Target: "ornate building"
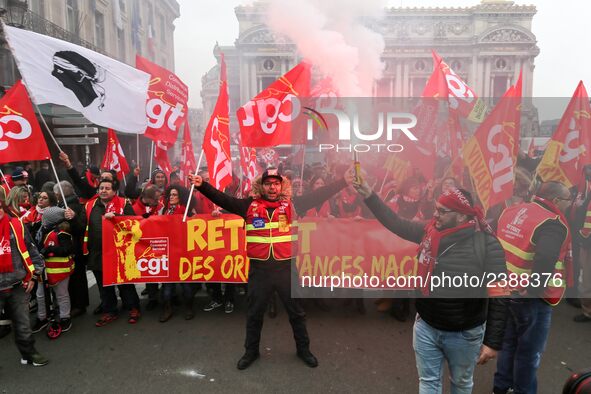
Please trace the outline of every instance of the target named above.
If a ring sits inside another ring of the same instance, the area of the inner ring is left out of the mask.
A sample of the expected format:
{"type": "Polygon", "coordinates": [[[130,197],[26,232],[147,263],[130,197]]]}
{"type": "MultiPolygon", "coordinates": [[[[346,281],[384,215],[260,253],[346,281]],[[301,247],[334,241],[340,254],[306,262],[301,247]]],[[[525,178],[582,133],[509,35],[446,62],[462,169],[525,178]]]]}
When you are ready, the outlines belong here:
{"type": "MultiPolygon", "coordinates": [[[[166,68],[174,70],[174,20],[180,17],[180,8],[177,0],[0,0],[0,13],[5,23],[80,45],[128,64],[134,66],[136,53],[166,68]]],[[[0,31],[0,85],[9,88],[20,77],[2,33],[0,31]]],[[[105,150],[105,138],[101,138],[101,144],[64,146],[64,150],[72,156],[75,162],[89,160],[99,164],[105,150]]],[[[53,115],[70,117],[80,116],[74,111],[60,108],[56,111],[54,105],[42,105],[42,110],[51,127],[53,115]]],[[[136,157],[135,137],[120,135],[120,141],[130,161],[136,157]]],[[[149,153],[149,146],[144,140],[141,151],[149,153]]],[[[150,154],[144,154],[141,160],[145,163],[150,160],[150,154]]],[[[54,150],[54,143],[48,142],[49,149],[54,150]]]]}
{"type": "MultiPolygon", "coordinates": [[[[431,50],[437,51],[454,70],[484,99],[502,96],[509,86],[516,81],[519,71],[523,70],[523,97],[532,97],[534,61],[539,52],[531,26],[536,10],[535,6],[520,6],[505,0],[482,0],[478,5],[462,8],[390,8],[386,10],[385,17],[378,22],[367,22],[372,29],[381,33],[385,41],[385,49],[382,57],[385,67],[383,78],[374,84],[374,94],[380,96],[403,97],[419,97],[433,69],[431,50]]],[[[220,52],[224,52],[227,61],[231,118],[239,106],[247,101],[296,64],[299,60],[296,46],[288,40],[275,34],[264,24],[266,3],[262,1],[249,6],[239,6],[235,10],[239,25],[239,34],[234,46],[214,47],[214,55],[219,59],[220,52]]],[[[204,114],[204,122],[208,120],[217,99],[218,89],[219,67],[215,67],[202,77],[202,95],[204,114]]],[[[525,109],[522,134],[530,135],[537,126],[536,110],[525,109]]],[[[237,131],[237,121],[233,118],[232,131],[237,131]]]]}

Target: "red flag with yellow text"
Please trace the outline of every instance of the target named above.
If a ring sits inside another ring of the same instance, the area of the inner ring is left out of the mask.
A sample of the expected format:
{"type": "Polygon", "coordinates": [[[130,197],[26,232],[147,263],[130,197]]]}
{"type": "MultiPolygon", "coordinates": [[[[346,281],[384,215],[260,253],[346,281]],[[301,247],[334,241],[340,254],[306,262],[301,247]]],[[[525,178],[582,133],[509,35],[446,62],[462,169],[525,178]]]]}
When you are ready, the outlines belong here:
{"type": "Polygon", "coordinates": [[[591,155],[588,150],[591,145],[591,111],[588,95],[582,81],[580,81],[546,149],[537,169],[537,174],[544,181],[557,181],[563,183],[569,188],[583,181],[582,170],[584,166],[591,163],[591,155]]]}
{"type": "Polygon", "coordinates": [[[513,195],[514,179],[514,168],[516,164],[517,154],[516,147],[519,143],[521,95],[521,83],[516,86],[511,86],[462,149],[463,160],[468,169],[477,193],[485,210],[508,199],[513,195]]]}
{"type": "Polygon", "coordinates": [[[473,89],[468,86],[443,60],[435,51],[432,51],[433,60],[435,67],[439,69],[444,76],[445,83],[447,87],[447,94],[445,95],[448,99],[450,111],[455,111],[462,117],[478,123],[482,122],[486,114],[486,107],[483,101],[477,97],[473,89]]]}
{"type": "Polygon", "coordinates": [[[176,142],[180,127],[185,121],[187,112],[188,88],[174,73],[136,54],[136,68],[150,74],[150,81],[148,89],[148,96],[146,104],[146,113],[148,120],[148,127],[146,128],[144,136],[156,141],[161,141],[168,145],[172,145],[176,142]]]}

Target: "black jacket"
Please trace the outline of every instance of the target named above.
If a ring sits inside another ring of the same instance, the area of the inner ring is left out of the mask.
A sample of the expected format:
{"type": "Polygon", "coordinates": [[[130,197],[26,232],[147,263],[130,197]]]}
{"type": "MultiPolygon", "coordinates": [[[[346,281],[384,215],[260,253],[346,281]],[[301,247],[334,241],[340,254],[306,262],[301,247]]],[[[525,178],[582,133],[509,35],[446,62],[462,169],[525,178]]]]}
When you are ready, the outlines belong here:
{"type": "MultiPolygon", "coordinates": [[[[434,289],[428,298],[417,298],[416,303],[417,312],[424,321],[436,329],[447,331],[461,331],[473,328],[486,322],[485,345],[497,350],[501,349],[506,319],[506,300],[499,298],[486,299],[486,288],[469,289],[463,288],[447,287],[434,289]],[[464,298],[471,294],[471,298],[464,298]]],[[[507,273],[504,249],[493,235],[486,234],[484,268],[478,260],[474,235],[474,228],[461,230],[441,239],[435,268],[432,275],[435,276],[445,274],[450,277],[467,275],[481,277],[483,272],[495,274],[507,273]]],[[[374,194],[364,201],[377,219],[390,231],[411,242],[420,243],[425,233],[425,224],[400,218],[374,194]]]]}
{"type": "MultiPolygon", "coordinates": [[[[89,252],[87,266],[88,269],[94,271],[102,271],[102,219],[105,212],[105,207],[99,198],[92,208],[89,218],[88,250],[89,252]]],[[[124,215],[129,216],[136,216],[131,205],[127,199],[124,208],[124,215]]],[[[84,226],[86,226],[86,211],[83,207],[82,216],[84,219],[84,226]]]]}

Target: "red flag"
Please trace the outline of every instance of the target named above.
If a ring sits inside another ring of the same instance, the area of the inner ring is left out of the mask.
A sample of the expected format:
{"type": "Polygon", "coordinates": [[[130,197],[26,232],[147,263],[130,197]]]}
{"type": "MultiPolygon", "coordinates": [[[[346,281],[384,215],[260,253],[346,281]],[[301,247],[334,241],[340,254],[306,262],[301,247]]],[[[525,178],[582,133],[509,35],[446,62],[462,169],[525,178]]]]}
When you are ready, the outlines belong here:
{"type": "Polygon", "coordinates": [[[535,158],[535,146],[534,137],[532,137],[530,141],[530,144],[528,148],[528,157],[531,158],[535,158]]]}
{"type": "Polygon", "coordinates": [[[243,178],[242,195],[247,196],[250,191],[252,186],[252,182],[259,173],[259,169],[257,164],[257,160],[256,149],[247,147],[241,147],[241,163],[243,174],[243,178]]]}
{"type": "MultiPolygon", "coordinates": [[[[395,161],[396,165],[401,164],[408,168],[395,171],[401,174],[412,175],[408,162],[418,168],[425,178],[429,180],[434,178],[434,171],[436,159],[435,146],[436,133],[437,129],[436,125],[439,112],[440,106],[445,104],[447,97],[447,92],[444,75],[439,67],[435,66],[433,71],[423,91],[421,101],[413,108],[413,113],[417,119],[417,123],[413,130],[413,134],[417,137],[418,141],[410,141],[404,145],[404,151],[399,155],[401,160],[395,161]]],[[[397,179],[401,181],[404,179],[397,179]]]]}
{"type": "Polygon", "coordinates": [[[224,190],[232,181],[232,166],[230,148],[229,117],[228,91],[225,60],[222,53],[220,68],[220,86],[218,99],[204,134],[203,148],[207,163],[210,179],[213,185],[219,190],[224,190]]]}
{"type": "Polygon", "coordinates": [[[188,118],[185,123],[184,130],[182,146],[181,151],[181,160],[180,171],[179,176],[183,183],[186,187],[190,186],[189,184],[188,175],[196,170],[197,165],[193,148],[190,132],[188,118]]]}
{"type": "Polygon", "coordinates": [[[279,156],[277,152],[273,149],[271,148],[265,148],[260,151],[260,153],[261,157],[264,163],[266,168],[275,167],[277,167],[279,163],[279,156]]]}
{"type": "Polygon", "coordinates": [[[464,162],[468,168],[476,190],[485,210],[508,199],[513,195],[514,177],[514,169],[517,157],[517,151],[515,147],[519,143],[521,95],[520,86],[512,86],[507,91],[488,116],[465,145],[462,151],[464,162]]]}
{"type": "Polygon", "coordinates": [[[537,169],[537,174],[545,181],[556,181],[561,182],[569,188],[580,183],[583,179],[582,170],[584,166],[591,163],[591,154],[587,151],[591,145],[591,111],[588,94],[581,80],[565,111],[551,140],[537,169]]]}
{"type": "Polygon", "coordinates": [[[24,161],[45,160],[49,159],[50,155],[39,124],[37,120],[30,100],[25,87],[19,79],[0,101],[0,163],[6,163],[18,161],[24,161]]]}
{"type": "Polygon", "coordinates": [[[241,135],[241,140],[244,146],[253,147],[268,147],[283,144],[292,144],[291,122],[296,118],[300,111],[300,102],[297,97],[305,97],[309,96],[310,74],[311,67],[308,63],[302,62],[286,73],[242,107],[237,112],[241,135]]]}
{"type": "Polygon", "coordinates": [[[175,74],[168,70],[159,66],[136,54],[136,68],[150,74],[151,78],[148,90],[148,98],[146,104],[146,113],[148,120],[148,126],[145,131],[145,136],[155,141],[162,141],[166,144],[171,145],[177,141],[178,133],[181,125],[185,122],[188,97],[188,88],[175,74]]]}
{"type": "Polygon", "coordinates": [[[434,50],[432,53],[434,65],[439,68],[445,77],[448,93],[444,96],[448,97],[450,110],[458,112],[463,117],[478,123],[482,122],[486,113],[486,107],[483,101],[477,97],[473,89],[468,86],[442,59],[434,50]]]}
{"type": "Polygon", "coordinates": [[[169,160],[167,152],[168,147],[160,142],[156,142],[155,145],[154,158],[157,164],[160,168],[166,175],[168,179],[170,179],[170,175],[172,171],[172,167],[169,160]]]}
{"type": "Polygon", "coordinates": [[[108,129],[108,139],[106,151],[103,160],[101,164],[101,168],[116,171],[117,177],[120,181],[124,178],[125,174],[131,172],[115,132],[111,129],[108,129]]]}

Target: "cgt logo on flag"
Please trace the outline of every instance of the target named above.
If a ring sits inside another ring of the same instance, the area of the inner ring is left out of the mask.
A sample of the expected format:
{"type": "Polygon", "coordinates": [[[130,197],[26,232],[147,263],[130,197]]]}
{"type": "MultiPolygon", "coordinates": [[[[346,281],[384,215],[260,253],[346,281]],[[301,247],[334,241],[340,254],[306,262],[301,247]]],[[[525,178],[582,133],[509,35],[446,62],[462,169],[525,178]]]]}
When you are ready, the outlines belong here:
{"type": "Polygon", "coordinates": [[[0,163],[7,163],[16,161],[33,160],[44,160],[49,158],[49,152],[29,98],[25,88],[21,81],[17,81],[13,86],[0,100],[0,163]]]}
{"type": "Polygon", "coordinates": [[[0,112],[0,151],[9,148],[9,142],[3,139],[24,140],[30,137],[32,133],[32,127],[28,120],[22,117],[22,114],[14,110],[7,105],[5,105],[0,112]]]}
{"type": "Polygon", "coordinates": [[[138,279],[147,279],[154,278],[161,279],[169,277],[169,247],[170,243],[168,237],[142,238],[143,233],[140,220],[134,219],[129,219],[118,223],[114,229],[113,237],[117,255],[117,283],[125,283],[131,280],[138,279]]]}
{"type": "Polygon", "coordinates": [[[136,265],[140,273],[140,277],[145,278],[169,278],[169,239],[166,237],[160,237],[158,238],[142,238],[140,244],[136,245],[135,252],[138,257],[136,265]],[[149,246],[145,247],[145,243],[149,243],[149,246]]]}

